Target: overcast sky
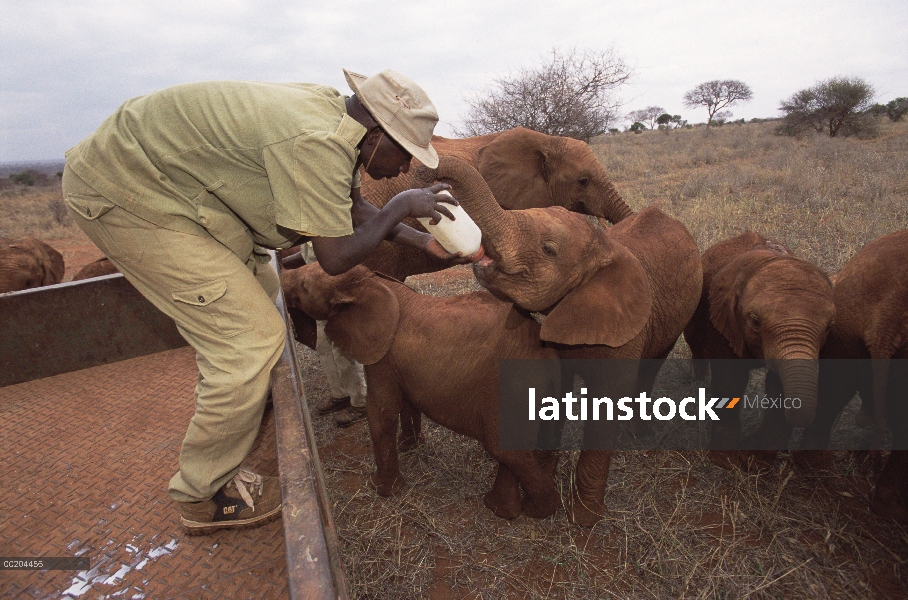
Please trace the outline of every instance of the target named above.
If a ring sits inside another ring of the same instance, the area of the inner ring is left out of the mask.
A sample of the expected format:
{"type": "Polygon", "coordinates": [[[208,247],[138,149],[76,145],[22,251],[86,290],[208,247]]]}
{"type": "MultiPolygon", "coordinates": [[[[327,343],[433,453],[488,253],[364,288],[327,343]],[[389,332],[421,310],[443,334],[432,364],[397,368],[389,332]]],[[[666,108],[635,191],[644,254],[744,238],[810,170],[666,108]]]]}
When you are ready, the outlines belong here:
{"type": "Polygon", "coordinates": [[[753,88],[753,101],[731,109],[735,118],[774,117],[780,100],[823,79],[839,75],[863,77],[876,88],[881,103],[908,94],[908,9],[907,0],[711,0],[688,3],[674,1],[528,0],[363,1],[249,0],[0,0],[0,162],[62,159],[64,152],[89,134],[125,100],[176,83],[220,79],[318,82],[349,93],[341,67],[369,75],[388,67],[410,76],[428,92],[442,116],[435,133],[448,136],[466,114],[466,97],[489,87],[493,79],[542,62],[552,47],[615,51],[636,72],[633,81],[619,90],[627,111],[656,105],[693,123],[706,121],[706,111],[683,108],[683,93],[702,82],[714,79],[741,79],[753,88]]]}

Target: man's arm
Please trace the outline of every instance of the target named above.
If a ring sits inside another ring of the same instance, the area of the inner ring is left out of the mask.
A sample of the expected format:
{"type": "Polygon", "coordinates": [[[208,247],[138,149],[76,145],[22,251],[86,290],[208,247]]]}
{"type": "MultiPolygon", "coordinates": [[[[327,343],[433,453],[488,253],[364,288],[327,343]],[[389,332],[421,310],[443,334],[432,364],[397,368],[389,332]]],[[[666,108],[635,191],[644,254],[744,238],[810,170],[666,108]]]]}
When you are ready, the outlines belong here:
{"type": "Polygon", "coordinates": [[[369,204],[361,196],[358,189],[351,190],[353,205],[351,209],[354,226],[354,234],[340,237],[312,237],[311,241],[322,268],[330,275],[340,274],[365,260],[384,239],[417,247],[441,258],[449,258],[455,256],[443,250],[430,234],[420,232],[400,223],[406,217],[429,217],[436,221],[444,214],[449,217],[454,216],[439,203],[457,203],[447,195],[436,195],[439,191],[450,188],[447,184],[437,184],[429,188],[407,190],[395,196],[380,210],[369,204]]]}

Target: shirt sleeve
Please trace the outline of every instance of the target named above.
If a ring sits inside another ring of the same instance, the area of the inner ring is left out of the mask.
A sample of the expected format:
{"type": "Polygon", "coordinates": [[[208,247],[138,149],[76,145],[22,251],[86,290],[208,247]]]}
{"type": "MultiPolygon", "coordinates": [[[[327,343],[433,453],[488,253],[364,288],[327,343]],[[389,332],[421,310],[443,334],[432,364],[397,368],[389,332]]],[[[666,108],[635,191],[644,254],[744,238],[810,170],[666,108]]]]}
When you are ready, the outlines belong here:
{"type": "Polygon", "coordinates": [[[263,151],[265,166],[274,199],[275,222],[279,225],[305,235],[325,237],[338,237],[353,234],[351,189],[357,179],[353,171],[356,159],[354,148],[334,133],[316,131],[304,133],[293,138],[265,147],[263,151]]]}

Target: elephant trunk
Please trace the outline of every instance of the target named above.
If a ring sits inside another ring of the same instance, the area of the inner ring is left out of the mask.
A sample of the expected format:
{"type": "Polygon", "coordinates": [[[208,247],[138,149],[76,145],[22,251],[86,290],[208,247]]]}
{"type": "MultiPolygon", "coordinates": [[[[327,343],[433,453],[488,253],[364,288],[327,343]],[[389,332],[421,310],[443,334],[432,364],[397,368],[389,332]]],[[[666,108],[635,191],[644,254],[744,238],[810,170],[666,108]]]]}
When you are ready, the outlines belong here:
{"type": "Polygon", "coordinates": [[[479,227],[483,234],[483,244],[486,245],[488,240],[494,241],[501,238],[511,227],[514,216],[500,206],[483,178],[475,168],[463,160],[449,156],[440,156],[438,168],[431,170],[420,168],[418,177],[427,180],[437,179],[451,184],[454,196],[479,227]]]}
{"type": "Polygon", "coordinates": [[[786,402],[785,413],[787,421],[794,427],[806,427],[813,421],[817,406],[819,370],[819,345],[807,342],[801,342],[787,345],[775,351],[766,352],[767,366],[778,374],[782,384],[784,398],[793,399],[786,402]]]}
{"type": "Polygon", "coordinates": [[[593,204],[594,205],[586,207],[588,214],[605,219],[613,224],[617,223],[634,214],[634,212],[621,197],[608,177],[604,173],[598,177],[597,189],[605,190],[593,204]]]}

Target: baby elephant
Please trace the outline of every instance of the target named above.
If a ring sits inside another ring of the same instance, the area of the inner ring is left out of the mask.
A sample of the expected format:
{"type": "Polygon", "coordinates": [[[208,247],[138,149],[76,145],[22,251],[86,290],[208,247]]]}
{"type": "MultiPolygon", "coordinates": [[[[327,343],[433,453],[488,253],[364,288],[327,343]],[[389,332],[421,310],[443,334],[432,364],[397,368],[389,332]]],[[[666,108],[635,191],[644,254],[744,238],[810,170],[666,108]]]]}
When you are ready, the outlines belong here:
{"type": "MultiPolygon", "coordinates": [[[[499,446],[498,363],[500,359],[557,359],[555,351],[541,347],[538,324],[485,291],[452,297],[433,297],[421,295],[399,282],[359,266],[339,276],[328,276],[316,263],[282,273],[282,285],[288,306],[302,310],[314,319],[327,320],[326,334],[345,352],[364,365],[367,382],[367,415],[377,467],[371,481],[380,495],[387,496],[398,492],[404,483],[398,464],[397,421],[402,420],[401,450],[418,444],[420,412],[446,428],[478,440],[499,465],[493,488],[485,495],[485,505],[501,518],[514,518],[521,514],[539,518],[552,515],[561,502],[551,474],[535,459],[533,451],[502,450],[499,446]],[[518,481],[526,494],[521,503],[518,481]]],[[[523,382],[550,396],[558,389],[559,373],[540,369],[533,375],[539,380],[523,382]]]]}
{"type": "MultiPolygon", "coordinates": [[[[766,450],[757,454],[729,452],[710,452],[710,459],[722,466],[747,466],[748,459],[757,459],[757,466],[765,466],[775,455],[771,448],[783,447],[791,433],[791,426],[805,427],[813,420],[817,403],[818,373],[817,361],[835,314],[832,285],[827,275],[814,265],[793,255],[787,248],[750,231],[711,246],[703,255],[703,287],[699,306],[683,334],[695,359],[711,359],[712,380],[711,395],[719,397],[741,397],[746,388],[750,369],[764,364],[768,367],[766,394],[773,398],[781,396],[801,399],[800,407],[793,405],[785,408],[786,425],[780,410],[766,410],[760,429],[744,443],[752,448],[766,450]]],[[[731,419],[713,422],[713,449],[740,449],[741,424],[737,414],[731,419]]]]}
{"type": "Polygon", "coordinates": [[[12,240],[0,238],[0,293],[10,292],[57,284],[63,280],[65,268],[63,256],[56,250],[44,242],[34,237],[12,240]]]}

